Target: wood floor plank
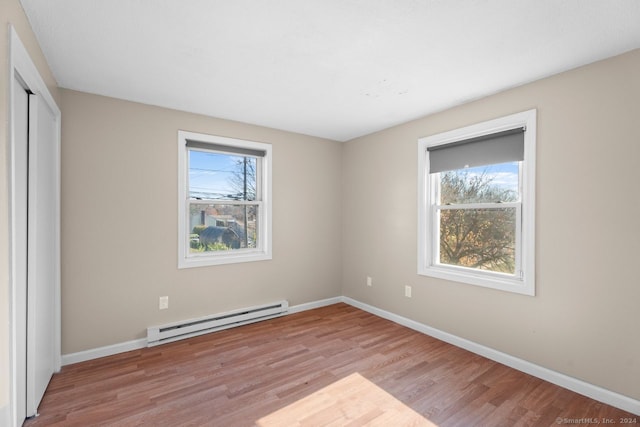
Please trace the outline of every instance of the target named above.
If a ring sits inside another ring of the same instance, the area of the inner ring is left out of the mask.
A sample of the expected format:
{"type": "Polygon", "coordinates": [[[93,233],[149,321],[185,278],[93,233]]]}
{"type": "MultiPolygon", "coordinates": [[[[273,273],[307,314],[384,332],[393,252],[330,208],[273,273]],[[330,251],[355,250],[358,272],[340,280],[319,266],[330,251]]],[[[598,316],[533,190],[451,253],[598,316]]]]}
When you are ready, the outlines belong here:
{"type": "Polygon", "coordinates": [[[329,306],[147,349],[142,349],[64,367],[51,381],[39,410],[41,416],[26,421],[24,426],[271,426],[275,425],[400,426],[556,426],[556,420],[640,418],[404,327],[345,304],[329,306]]]}

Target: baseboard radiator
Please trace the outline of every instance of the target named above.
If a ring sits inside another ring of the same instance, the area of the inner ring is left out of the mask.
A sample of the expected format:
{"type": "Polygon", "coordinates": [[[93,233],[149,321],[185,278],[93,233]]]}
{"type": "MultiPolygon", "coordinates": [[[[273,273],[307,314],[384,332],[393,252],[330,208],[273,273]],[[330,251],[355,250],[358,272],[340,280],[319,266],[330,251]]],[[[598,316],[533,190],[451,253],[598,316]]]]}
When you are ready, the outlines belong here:
{"type": "Polygon", "coordinates": [[[221,330],[256,322],[281,316],[288,312],[288,301],[284,300],[263,305],[245,308],[185,321],[147,328],[147,346],[150,347],[221,330]]]}

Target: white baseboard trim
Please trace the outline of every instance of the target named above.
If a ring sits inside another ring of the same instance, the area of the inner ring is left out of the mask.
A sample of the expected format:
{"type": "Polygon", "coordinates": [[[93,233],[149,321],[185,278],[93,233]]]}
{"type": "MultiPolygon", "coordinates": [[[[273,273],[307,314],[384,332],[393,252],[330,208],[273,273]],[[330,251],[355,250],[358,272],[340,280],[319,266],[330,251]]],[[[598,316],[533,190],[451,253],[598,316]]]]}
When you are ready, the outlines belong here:
{"type": "Polygon", "coordinates": [[[471,341],[378,308],[347,297],[342,297],[343,302],[370,313],[394,322],[443,341],[500,363],[575,392],[640,416],[640,401],[552,370],[471,341]]]}
{"type": "Polygon", "coordinates": [[[343,297],[335,297],[301,304],[289,307],[288,312],[290,314],[296,313],[322,307],[339,303],[343,301],[343,297]]]}
{"type": "Polygon", "coordinates": [[[64,355],[62,355],[62,364],[63,366],[113,355],[147,347],[147,342],[146,338],[144,338],[116,344],[97,348],[64,355]]]}

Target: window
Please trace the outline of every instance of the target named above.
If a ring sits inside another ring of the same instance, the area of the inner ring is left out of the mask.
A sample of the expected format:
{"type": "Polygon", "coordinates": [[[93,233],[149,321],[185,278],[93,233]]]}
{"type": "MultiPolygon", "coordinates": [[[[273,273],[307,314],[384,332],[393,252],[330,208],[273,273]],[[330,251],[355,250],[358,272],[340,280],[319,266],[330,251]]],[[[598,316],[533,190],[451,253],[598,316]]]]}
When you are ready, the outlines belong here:
{"type": "Polygon", "coordinates": [[[267,144],[230,138],[179,131],[178,137],[179,153],[179,254],[178,267],[182,268],[271,259],[271,145],[267,144]]]}
{"type": "Polygon", "coordinates": [[[418,274],[530,295],[535,295],[534,276],[535,152],[536,110],[531,110],[452,131],[419,139],[419,152],[418,274]]]}

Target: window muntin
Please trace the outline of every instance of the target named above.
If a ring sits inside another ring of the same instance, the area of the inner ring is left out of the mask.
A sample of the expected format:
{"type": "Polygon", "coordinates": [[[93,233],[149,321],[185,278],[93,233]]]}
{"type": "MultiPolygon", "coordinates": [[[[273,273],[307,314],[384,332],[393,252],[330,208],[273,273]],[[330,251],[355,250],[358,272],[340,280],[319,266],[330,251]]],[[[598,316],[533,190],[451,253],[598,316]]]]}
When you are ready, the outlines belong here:
{"type": "Polygon", "coordinates": [[[180,206],[179,215],[180,227],[179,268],[271,259],[270,226],[271,222],[270,181],[271,146],[267,144],[179,131],[180,157],[180,206]]]}
{"type": "Polygon", "coordinates": [[[418,274],[529,295],[535,295],[535,162],[536,110],[531,110],[420,139],[418,143],[419,191],[418,218],[418,274]],[[474,222],[485,224],[476,230],[477,236],[471,239],[465,234],[475,231],[466,225],[474,222]],[[494,239],[495,246],[478,244],[488,240],[494,239]],[[481,191],[468,189],[483,184],[481,191]],[[456,184],[463,184],[462,189],[454,190],[456,184]]]}

